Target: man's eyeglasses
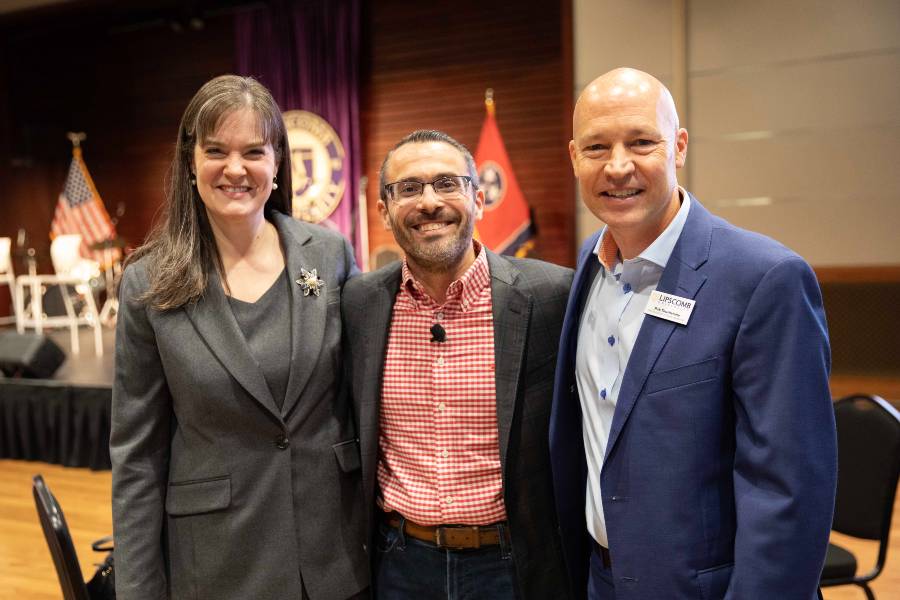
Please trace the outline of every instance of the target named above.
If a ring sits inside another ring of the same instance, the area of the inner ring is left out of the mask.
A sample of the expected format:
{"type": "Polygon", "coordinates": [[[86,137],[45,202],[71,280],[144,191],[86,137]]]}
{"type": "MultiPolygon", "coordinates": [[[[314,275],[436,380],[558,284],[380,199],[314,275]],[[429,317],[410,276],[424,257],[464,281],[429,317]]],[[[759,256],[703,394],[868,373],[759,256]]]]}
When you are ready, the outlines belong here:
{"type": "Polygon", "coordinates": [[[443,175],[429,182],[423,182],[415,180],[405,180],[386,184],[384,189],[389,197],[397,203],[404,203],[414,201],[421,197],[427,185],[431,185],[434,192],[443,199],[452,199],[465,191],[467,184],[471,182],[471,177],[460,175],[443,175]]]}

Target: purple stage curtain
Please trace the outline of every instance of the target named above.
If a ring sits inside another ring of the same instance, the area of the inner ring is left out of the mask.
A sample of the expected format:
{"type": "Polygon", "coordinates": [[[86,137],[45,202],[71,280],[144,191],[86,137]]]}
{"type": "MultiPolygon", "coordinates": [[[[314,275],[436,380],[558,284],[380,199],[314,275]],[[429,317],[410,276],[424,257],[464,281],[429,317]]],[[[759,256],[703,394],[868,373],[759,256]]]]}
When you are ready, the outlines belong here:
{"type": "Polygon", "coordinates": [[[324,224],[343,233],[354,245],[358,264],[362,265],[362,252],[358,222],[359,214],[358,197],[361,172],[359,105],[360,19],[360,0],[270,0],[264,6],[239,12],[235,16],[237,74],[254,77],[269,88],[282,110],[305,110],[316,114],[328,121],[339,137],[345,149],[344,167],[346,182],[342,201],[324,224]]]}

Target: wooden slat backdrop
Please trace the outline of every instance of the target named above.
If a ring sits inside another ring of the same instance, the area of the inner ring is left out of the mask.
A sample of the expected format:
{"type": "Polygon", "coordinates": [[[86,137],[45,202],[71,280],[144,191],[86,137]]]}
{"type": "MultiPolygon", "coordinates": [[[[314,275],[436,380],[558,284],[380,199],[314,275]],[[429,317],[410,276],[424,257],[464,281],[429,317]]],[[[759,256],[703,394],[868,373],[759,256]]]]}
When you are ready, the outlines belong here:
{"type": "Polygon", "coordinates": [[[370,181],[367,190],[371,250],[394,243],[390,232],[384,230],[374,206],[378,198],[378,170],[387,151],[406,134],[419,128],[442,129],[475,151],[485,113],[484,90],[493,87],[498,123],[517,177],[534,214],[538,230],[536,253],[545,259],[570,266],[574,261],[574,188],[567,152],[572,98],[571,28],[567,1],[462,0],[452,3],[416,3],[400,0],[385,0],[369,4],[365,21],[372,23],[365,41],[364,82],[362,115],[365,171],[370,181]]]}

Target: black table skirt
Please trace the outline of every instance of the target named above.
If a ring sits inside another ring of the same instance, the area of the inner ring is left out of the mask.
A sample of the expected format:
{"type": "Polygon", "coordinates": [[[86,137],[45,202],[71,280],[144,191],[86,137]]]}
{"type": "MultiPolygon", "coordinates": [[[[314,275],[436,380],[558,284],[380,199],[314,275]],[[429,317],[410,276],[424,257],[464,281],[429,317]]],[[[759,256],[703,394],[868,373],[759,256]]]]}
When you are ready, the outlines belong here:
{"type": "Polygon", "coordinates": [[[56,382],[0,379],[0,458],[31,460],[76,467],[86,467],[96,470],[107,470],[111,468],[109,453],[111,388],[74,386],[56,382]]]}

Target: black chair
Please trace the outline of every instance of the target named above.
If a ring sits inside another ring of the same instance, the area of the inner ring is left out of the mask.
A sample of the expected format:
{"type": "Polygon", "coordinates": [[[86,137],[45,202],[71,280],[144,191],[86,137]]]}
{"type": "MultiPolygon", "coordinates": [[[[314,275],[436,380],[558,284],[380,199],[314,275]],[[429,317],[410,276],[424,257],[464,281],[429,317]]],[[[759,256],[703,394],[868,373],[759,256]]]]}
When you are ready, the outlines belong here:
{"type": "Polygon", "coordinates": [[[869,600],[876,600],[868,584],[880,574],[885,563],[889,542],[892,515],[900,468],[900,413],[882,398],[868,395],[852,395],[835,402],[835,412],[838,442],[838,481],[833,530],[854,537],[879,541],[879,552],[875,567],[867,574],[857,576],[857,561],[853,554],[840,546],[829,544],[820,584],[824,587],[853,584],[863,588],[869,600]]]}
{"type": "Polygon", "coordinates": [[[45,484],[41,475],[34,475],[33,480],[33,494],[44,535],[54,562],[65,600],[90,600],[78,559],[63,513],[57,501],[45,484]]]}

